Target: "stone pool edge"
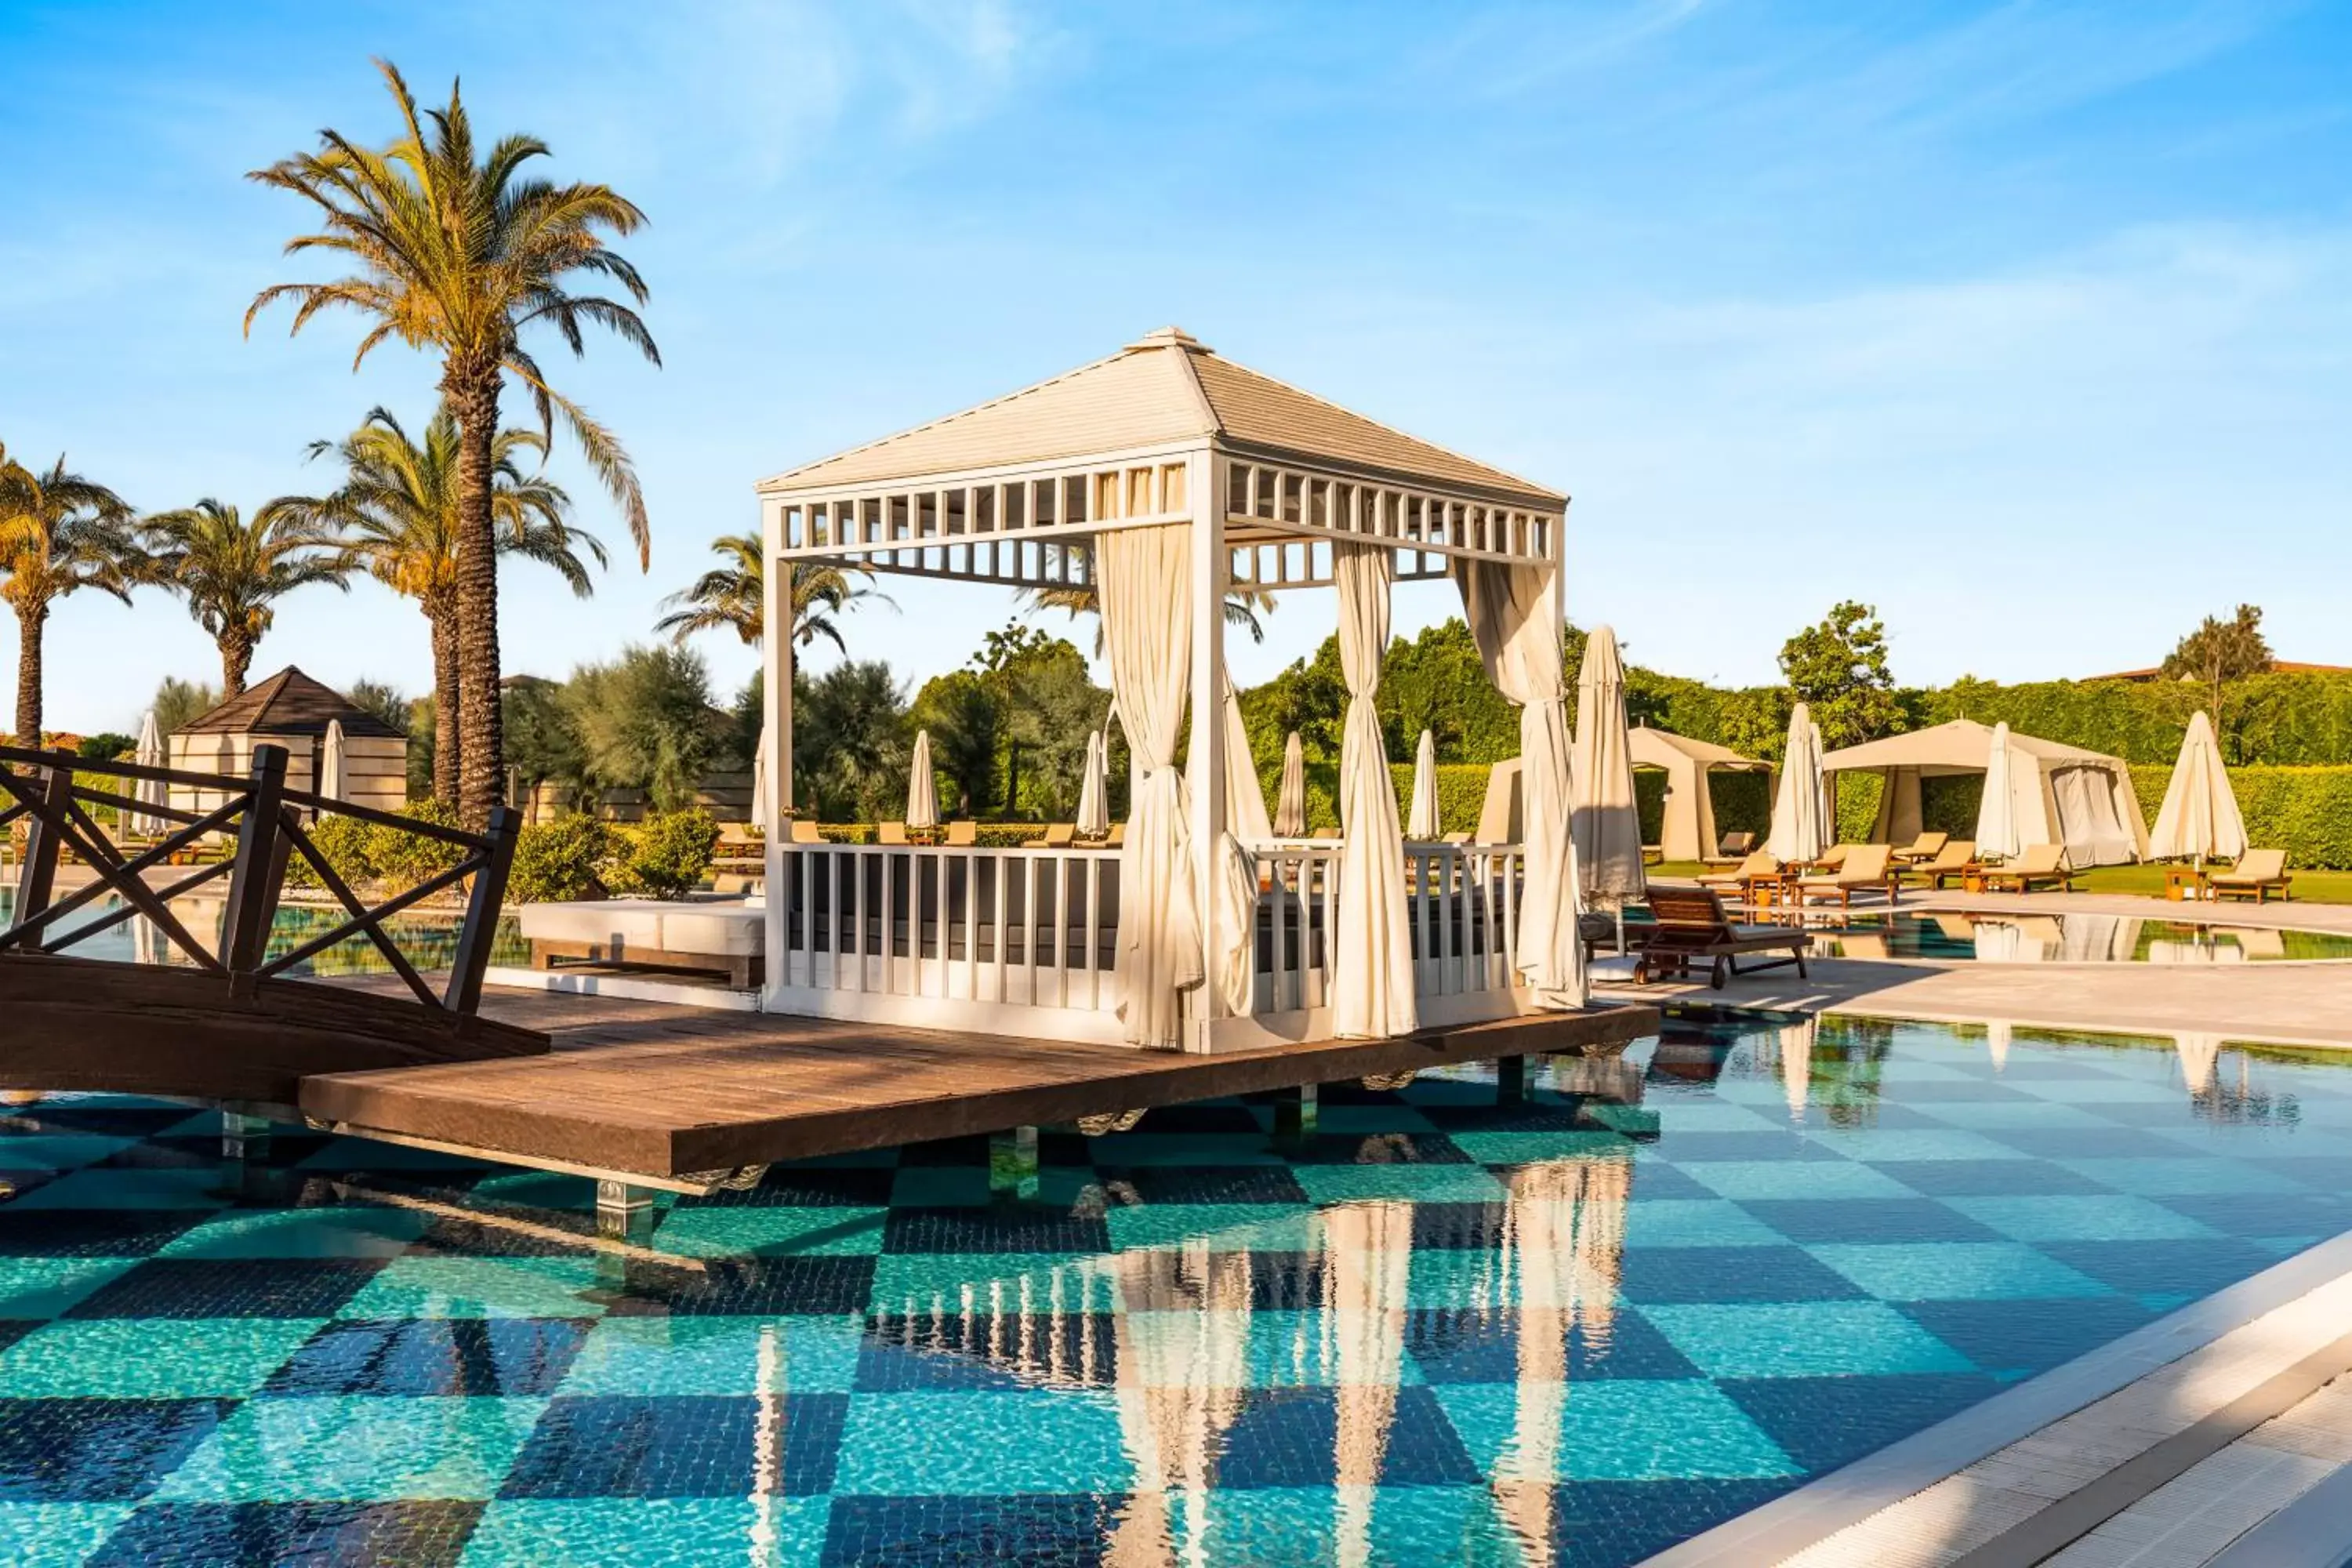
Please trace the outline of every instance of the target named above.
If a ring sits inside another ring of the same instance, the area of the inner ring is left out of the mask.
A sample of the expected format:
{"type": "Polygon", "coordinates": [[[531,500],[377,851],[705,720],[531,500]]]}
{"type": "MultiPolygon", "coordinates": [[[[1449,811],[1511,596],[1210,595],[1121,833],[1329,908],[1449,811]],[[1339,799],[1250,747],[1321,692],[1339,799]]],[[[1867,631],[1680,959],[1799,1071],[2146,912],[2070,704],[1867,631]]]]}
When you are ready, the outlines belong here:
{"type": "Polygon", "coordinates": [[[1745,1568],[1778,1563],[1934,1485],[2020,1440],[2352,1271],[2352,1231],[2347,1231],[2100,1347],[1644,1560],[1640,1568],[1745,1568]]]}

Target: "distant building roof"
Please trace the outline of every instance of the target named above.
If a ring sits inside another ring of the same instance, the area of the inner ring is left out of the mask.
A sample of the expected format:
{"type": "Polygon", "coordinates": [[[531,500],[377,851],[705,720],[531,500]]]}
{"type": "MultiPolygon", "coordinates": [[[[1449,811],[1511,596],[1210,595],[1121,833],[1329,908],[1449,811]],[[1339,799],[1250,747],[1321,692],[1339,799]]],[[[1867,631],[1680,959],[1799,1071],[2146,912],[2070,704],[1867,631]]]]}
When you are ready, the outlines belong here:
{"type": "Polygon", "coordinates": [[[1378,477],[1488,491],[1552,509],[1567,499],[1554,490],[1413,437],[1222,358],[1181,330],[1160,329],[1108,356],[1003,397],[771,478],[761,489],[797,490],[898,480],[1005,465],[1067,458],[1213,436],[1233,450],[1277,461],[1335,462],[1378,477]]]}
{"type": "Polygon", "coordinates": [[[231,733],[323,736],[331,721],[340,721],[346,737],[401,738],[404,732],[291,666],[179,728],[181,733],[231,733]]]}
{"type": "MultiPolygon", "coordinates": [[[[2274,660],[2268,667],[2268,673],[2351,674],[2352,666],[2274,660]]],[[[2088,680],[2109,680],[2146,682],[2165,679],[2162,668],[2158,666],[2082,678],[2088,680]]]]}

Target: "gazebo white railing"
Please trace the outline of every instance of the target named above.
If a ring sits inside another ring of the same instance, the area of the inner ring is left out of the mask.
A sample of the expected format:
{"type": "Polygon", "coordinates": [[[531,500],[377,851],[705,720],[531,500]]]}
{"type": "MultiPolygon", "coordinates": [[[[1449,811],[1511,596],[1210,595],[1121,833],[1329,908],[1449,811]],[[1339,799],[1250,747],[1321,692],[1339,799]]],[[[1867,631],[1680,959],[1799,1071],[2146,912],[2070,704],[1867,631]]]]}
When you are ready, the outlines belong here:
{"type": "MultiPolygon", "coordinates": [[[[1379,908],[1351,907],[1339,871],[1349,843],[1238,842],[1224,799],[1227,724],[1202,721],[1224,701],[1222,604],[1230,586],[1280,592],[1342,584],[1341,557],[1381,569],[1353,577],[1355,603],[1384,627],[1386,582],[1460,575],[1483,653],[1510,676],[1536,733],[1564,732],[1557,668],[1564,497],[1408,437],[1233,364],[1171,329],[1051,382],[761,483],[770,627],[789,625],[792,571],[804,561],[851,563],[877,572],[1024,586],[1091,585],[1104,607],[1116,693],[1136,758],[1137,805],[1124,850],[804,845],[770,836],[768,1009],[949,1028],[1207,1048],[1334,1033],[1334,1000],[1387,996],[1376,1016],[1445,1024],[1581,1003],[1580,965],[1568,973],[1574,919],[1559,920],[1566,850],[1565,756],[1559,757],[1558,831],[1531,826],[1528,846],[1356,845],[1379,908]],[[1181,542],[1120,552],[1122,592],[1104,592],[1102,540],[1139,529],[1181,542]],[[1194,716],[1180,779],[1169,753],[1184,707],[1194,716]],[[1526,930],[1544,931],[1540,954],[1519,949],[1526,930]],[[1139,998],[1119,974],[1150,974],[1139,998]]],[[[791,638],[767,638],[767,774],[781,801],[793,802],[791,638]]]]}

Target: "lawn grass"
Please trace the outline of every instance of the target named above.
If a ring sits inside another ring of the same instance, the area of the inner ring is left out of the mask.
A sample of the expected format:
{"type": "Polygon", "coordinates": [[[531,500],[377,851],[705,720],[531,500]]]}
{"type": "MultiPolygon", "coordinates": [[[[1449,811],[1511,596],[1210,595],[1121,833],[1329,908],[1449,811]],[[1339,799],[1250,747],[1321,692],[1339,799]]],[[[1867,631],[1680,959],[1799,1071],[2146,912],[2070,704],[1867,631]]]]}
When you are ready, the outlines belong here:
{"type": "MultiPolygon", "coordinates": [[[[2164,890],[2164,868],[2159,865],[2129,865],[2099,868],[2075,875],[2077,890],[2162,898],[2164,890]]],[[[2294,900],[2327,904],[2352,904],[2352,871],[2294,869],[2291,891],[2294,900]]],[[[1691,879],[1709,869],[1698,862],[1670,862],[1648,868],[1651,874],[1665,878],[1691,879]]]]}

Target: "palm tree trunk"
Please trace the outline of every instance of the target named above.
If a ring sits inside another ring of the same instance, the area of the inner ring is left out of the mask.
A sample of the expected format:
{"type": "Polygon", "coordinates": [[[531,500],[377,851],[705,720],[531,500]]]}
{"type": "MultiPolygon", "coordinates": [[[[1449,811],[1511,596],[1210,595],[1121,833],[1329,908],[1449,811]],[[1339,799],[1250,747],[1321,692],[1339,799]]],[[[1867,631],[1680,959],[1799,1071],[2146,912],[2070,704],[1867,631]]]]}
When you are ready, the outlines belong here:
{"type": "Polygon", "coordinates": [[[459,731],[460,677],[454,605],[437,598],[427,602],[425,610],[430,628],[435,682],[436,710],[433,763],[433,788],[436,800],[454,807],[458,800],[462,748],[459,731]]]}
{"type": "Polygon", "coordinates": [[[493,447],[498,420],[499,371],[466,375],[454,365],[443,382],[460,427],[458,471],[459,534],[456,574],[459,758],[458,812],[463,826],[479,831],[503,796],[503,763],[496,547],[492,501],[493,447]]]}
{"type": "Polygon", "coordinates": [[[41,744],[43,708],[43,634],[48,607],[42,605],[17,607],[20,633],[20,644],[16,691],[15,743],[21,747],[37,749],[41,744]]]}
{"type": "Polygon", "coordinates": [[[246,688],[247,679],[255,651],[254,643],[241,633],[230,632],[223,635],[218,642],[223,671],[222,700],[226,701],[242,694],[246,688]]]}

